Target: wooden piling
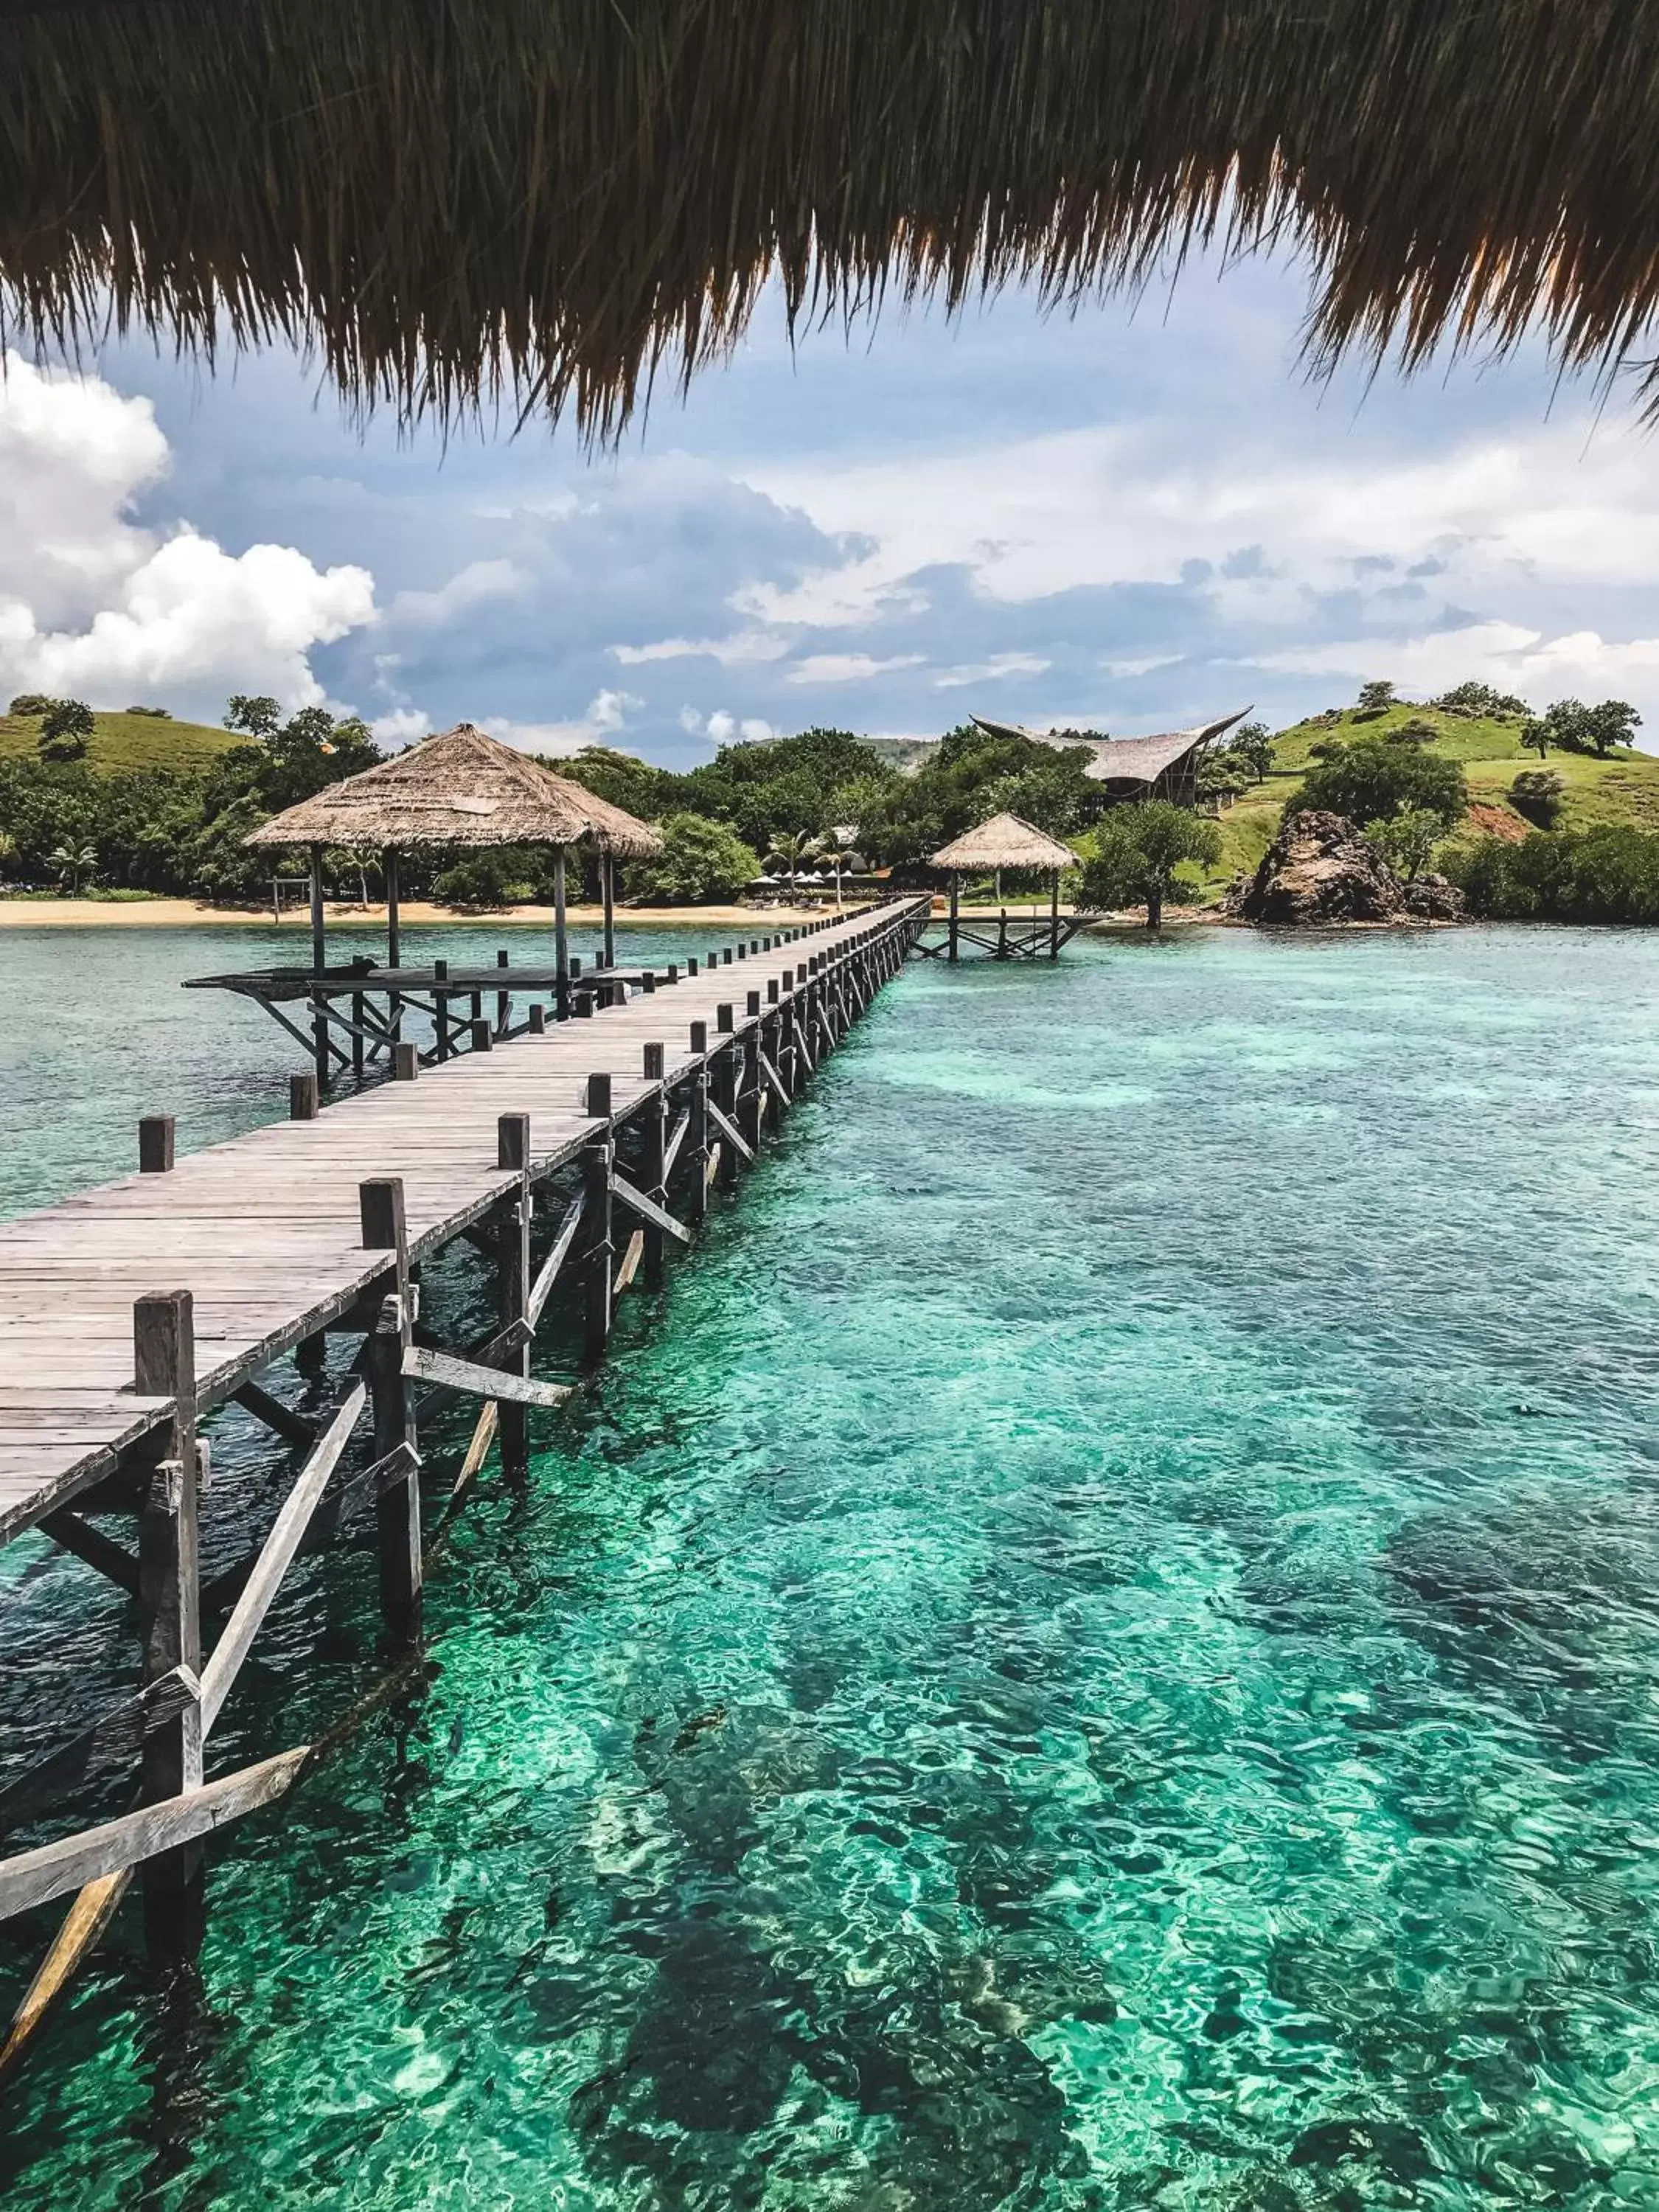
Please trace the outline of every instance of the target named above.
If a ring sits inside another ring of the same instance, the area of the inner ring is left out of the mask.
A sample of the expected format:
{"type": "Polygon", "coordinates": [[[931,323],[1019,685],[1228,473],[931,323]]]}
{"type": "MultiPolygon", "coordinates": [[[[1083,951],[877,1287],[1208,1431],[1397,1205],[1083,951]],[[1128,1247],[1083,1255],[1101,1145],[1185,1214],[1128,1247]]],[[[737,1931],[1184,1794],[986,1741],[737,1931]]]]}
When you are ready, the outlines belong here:
{"type": "Polygon", "coordinates": [[[422,1553],[416,1426],[410,1389],[404,1373],[404,1356],[412,1341],[413,1315],[403,1180],[394,1177],[367,1180],[359,1186],[361,1234],[364,1249],[392,1255],[391,1281],[367,1350],[377,1464],[407,1445],[410,1465],[376,1492],[376,1524],[381,1611],[388,1633],[397,1642],[411,1642],[420,1631],[422,1553]]]}
{"type": "MultiPolygon", "coordinates": [[[[530,1116],[520,1112],[498,1117],[498,1168],[519,1173],[519,1188],[501,1209],[497,1276],[497,1316],[502,1330],[511,1329],[526,1318],[532,1283],[531,1235],[533,1206],[531,1176],[530,1116]]],[[[502,1475],[510,1481],[522,1481],[529,1472],[526,1407],[522,1403],[499,1401],[499,1439],[502,1475]]],[[[531,1370],[531,1344],[527,1334],[520,1345],[503,1355],[501,1364],[509,1371],[528,1379],[531,1370]]]]}
{"type": "Polygon", "coordinates": [[[314,1071],[291,1076],[289,1081],[289,1118],[294,1121],[308,1121],[318,1118],[319,1108],[319,1089],[314,1071]]]}
{"type": "MultiPolygon", "coordinates": [[[[147,1483],[139,1516],[137,1548],[143,1681],[147,1686],[183,1667],[198,1681],[202,1668],[198,1561],[197,1419],[192,1296],[187,1289],[143,1297],[134,1307],[134,1389],[139,1395],[170,1398],[173,1409],[158,1436],[160,1454],[147,1483]]],[[[193,1958],[204,1935],[204,1881],[199,1846],[182,1845],[145,1862],[143,1881],[146,1945],[153,1960],[164,1961],[193,1958]]],[[[198,1697],[159,1718],[144,1732],[141,1759],[141,1802],[154,1805],[202,1786],[202,1709],[198,1697]]]]}
{"type": "Polygon", "coordinates": [[[589,1075],[586,1089],[586,1110],[591,1117],[604,1117],[602,1127],[590,1139],[582,1156],[583,1220],[586,1230],[585,1351],[589,1360],[600,1358],[607,1343],[612,1318],[614,1252],[611,1178],[615,1152],[609,1121],[611,1107],[611,1080],[608,1072],[589,1075]]]}

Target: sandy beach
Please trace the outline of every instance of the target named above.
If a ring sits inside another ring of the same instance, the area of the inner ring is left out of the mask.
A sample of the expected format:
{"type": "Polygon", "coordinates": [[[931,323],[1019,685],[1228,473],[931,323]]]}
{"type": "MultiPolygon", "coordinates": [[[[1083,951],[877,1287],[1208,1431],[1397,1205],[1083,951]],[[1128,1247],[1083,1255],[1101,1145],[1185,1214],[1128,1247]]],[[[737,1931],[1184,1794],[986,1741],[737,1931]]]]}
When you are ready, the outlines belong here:
{"type": "MultiPolygon", "coordinates": [[[[95,927],[261,926],[289,934],[305,934],[309,929],[308,908],[286,909],[279,925],[269,912],[211,906],[185,899],[118,901],[56,899],[0,899],[0,927],[95,927]]],[[[694,907],[620,907],[616,914],[618,924],[660,927],[754,925],[769,928],[805,921],[834,908],[756,908],[726,904],[694,907]]],[[[401,904],[401,921],[405,927],[440,924],[526,926],[550,930],[553,918],[547,905],[529,905],[484,911],[462,911],[410,900],[401,904]]],[[[385,927],[385,906],[329,902],[325,912],[329,927],[385,927]]],[[[570,925],[586,929],[603,925],[603,912],[598,905],[573,905],[567,910],[570,925]]]]}

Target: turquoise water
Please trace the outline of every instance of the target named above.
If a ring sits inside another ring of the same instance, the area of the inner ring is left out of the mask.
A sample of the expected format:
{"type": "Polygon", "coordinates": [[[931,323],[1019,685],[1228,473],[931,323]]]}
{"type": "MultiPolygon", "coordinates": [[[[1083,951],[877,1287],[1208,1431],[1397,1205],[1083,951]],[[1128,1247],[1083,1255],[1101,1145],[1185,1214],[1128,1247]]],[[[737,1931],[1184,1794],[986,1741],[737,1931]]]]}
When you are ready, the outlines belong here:
{"type": "MultiPolygon", "coordinates": [[[[685,2208],[1497,2207],[1658,2204],[1659,1503],[1654,1452],[1659,985],[1650,940],[1631,933],[1474,931],[1285,942],[1219,931],[1164,945],[1079,944],[1054,970],[915,969],[884,995],[659,1301],[635,1300],[580,1417],[544,1430],[526,1497],[481,1496],[430,1586],[430,1679],[372,1721],[218,1859],[199,1998],[147,1985],[126,1918],[13,2094],[0,2167],[19,2206],[685,2208]]],[[[370,1571],[344,1552],[307,1565],[273,1623],[222,1756],[236,1763],[316,1733],[374,1678],[370,1571]]],[[[30,1621],[94,1620],[88,1577],[27,1558],[5,1586],[19,1739],[44,1726],[60,1686],[30,1621]]],[[[20,1984],[45,1935],[0,1929],[0,1970],[20,1984]]]]}

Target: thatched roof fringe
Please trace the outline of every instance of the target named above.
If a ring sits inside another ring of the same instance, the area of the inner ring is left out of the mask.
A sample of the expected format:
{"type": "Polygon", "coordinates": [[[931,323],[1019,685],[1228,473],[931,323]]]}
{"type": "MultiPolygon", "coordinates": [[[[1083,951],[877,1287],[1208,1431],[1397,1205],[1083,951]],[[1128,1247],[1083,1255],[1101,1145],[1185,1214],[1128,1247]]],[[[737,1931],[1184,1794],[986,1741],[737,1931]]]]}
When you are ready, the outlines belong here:
{"type": "Polygon", "coordinates": [[[573,847],[585,843],[621,859],[647,857],[663,849],[659,833],[615,805],[466,723],[329,787],[261,825],[243,842],[256,848],[330,844],[399,848],[459,846],[481,848],[528,844],[573,847]]]}
{"type": "Polygon", "coordinates": [[[1659,9],[1586,0],[7,0],[0,8],[0,294],[32,340],[86,341],[112,320],[199,354],[278,337],[312,346],[349,400],[450,419],[491,402],[574,411],[588,433],[616,433],[659,371],[686,376],[736,342],[765,283],[780,281],[792,323],[929,293],[951,307],[1016,278],[1062,303],[1146,279],[1199,242],[1299,254],[1315,287],[1309,343],[1320,367],[1349,348],[1419,362],[1440,340],[1508,346],[1541,323],[1559,363],[1608,369],[1642,353],[1659,301],[1659,9]]]}
{"type": "Polygon", "coordinates": [[[1002,869],[1054,870],[1074,866],[1078,858],[1072,849],[1011,812],[1002,812],[964,833],[933,854],[930,866],[949,871],[975,872],[1002,869]]]}

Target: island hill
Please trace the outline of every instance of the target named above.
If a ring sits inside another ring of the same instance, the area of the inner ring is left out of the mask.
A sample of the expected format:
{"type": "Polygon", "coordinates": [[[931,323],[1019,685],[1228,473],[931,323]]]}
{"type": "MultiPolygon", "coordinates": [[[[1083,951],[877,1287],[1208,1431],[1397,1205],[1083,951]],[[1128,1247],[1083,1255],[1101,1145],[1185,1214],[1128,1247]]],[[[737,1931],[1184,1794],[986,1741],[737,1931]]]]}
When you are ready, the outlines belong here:
{"type": "MultiPolygon", "coordinates": [[[[1316,803],[1346,817],[1403,879],[1445,873],[1474,915],[1601,921],[1659,921],[1659,758],[1614,744],[1602,757],[1550,741],[1541,758],[1522,703],[1468,685],[1438,702],[1406,702],[1372,684],[1358,700],[1270,733],[1258,725],[1230,731],[1208,746],[1159,892],[1170,906],[1214,909],[1261,866],[1291,802],[1344,755],[1444,763],[1455,787],[1413,857],[1395,834],[1414,803],[1387,795],[1375,809],[1316,803]]],[[[831,729],[721,749],[714,760],[678,775],[604,747],[558,761],[558,769],[664,830],[668,853],[626,884],[626,896],[655,903],[715,903],[738,896],[761,870],[860,860],[907,881],[931,853],[993,813],[1012,812],[1073,847],[1083,871],[1074,887],[1087,904],[1123,908],[1144,903],[1121,866],[1105,866],[1138,810],[1103,806],[1081,732],[1023,732],[1007,725],[968,724],[938,738],[866,739],[831,729]]],[[[0,892],[52,885],[112,896],[173,895],[252,907],[269,895],[269,863],[245,849],[246,833],[276,811],[380,757],[364,726],[307,708],[280,722],[271,702],[240,702],[272,710],[258,732],[184,720],[155,707],[94,714],[69,746],[52,747],[40,711],[0,714],[0,892]]],[[[511,850],[440,866],[410,894],[474,910],[544,898],[537,856],[511,850]]],[[[376,855],[331,857],[340,896],[374,898],[376,855]]],[[[1432,900],[1403,902],[1402,913],[1439,910],[1432,900]]]]}

